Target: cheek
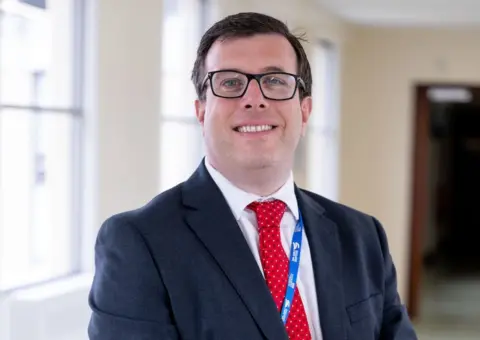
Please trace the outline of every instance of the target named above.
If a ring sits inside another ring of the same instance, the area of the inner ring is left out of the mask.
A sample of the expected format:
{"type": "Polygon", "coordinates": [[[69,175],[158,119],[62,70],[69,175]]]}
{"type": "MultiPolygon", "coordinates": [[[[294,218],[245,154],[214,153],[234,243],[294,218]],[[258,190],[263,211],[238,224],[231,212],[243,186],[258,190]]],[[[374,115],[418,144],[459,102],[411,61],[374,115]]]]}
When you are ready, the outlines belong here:
{"type": "Polygon", "coordinates": [[[290,131],[295,131],[295,133],[302,129],[303,123],[302,113],[300,108],[299,105],[291,105],[289,108],[284,111],[285,112],[284,116],[287,123],[290,127],[290,131]]]}
{"type": "Polygon", "coordinates": [[[232,100],[228,100],[220,98],[216,98],[210,101],[207,101],[205,119],[205,124],[217,129],[225,128],[226,127],[230,128],[229,122],[229,118],[235,110],[235,103],[232,103],[232,100]]]}

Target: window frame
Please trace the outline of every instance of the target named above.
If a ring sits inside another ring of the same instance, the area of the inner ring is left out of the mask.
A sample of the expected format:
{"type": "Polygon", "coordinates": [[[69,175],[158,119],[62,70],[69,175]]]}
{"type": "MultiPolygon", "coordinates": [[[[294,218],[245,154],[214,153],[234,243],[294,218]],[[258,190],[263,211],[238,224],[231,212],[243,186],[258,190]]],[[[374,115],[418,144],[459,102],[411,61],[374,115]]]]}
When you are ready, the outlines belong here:
{"type": "Polygon", "coordinates": [[[307,140],[306,145],[306,181],[309,189],[334,201],[339,200],[339,192],[340,186],[338,174],[339,165],[340,121],[339,96],[340,63],[339,56],[340,56],[337,45],[327,39],[317,39],[314,46],[312,62],[313,61],[312,73],[314,83],[313,96],[314,106],[311,119],[308,126],[306,136],[307,140]],[[314,140],[319,138],[329,145],[329,150],[323,154],[318,155],[318,145],[315,145],[314,140]],[[318,66],[319,58],[318,54],[320,50],[323,55],[322,57],[324,63],[323,68],[318,66]],[[322,92],[319,99],[317,94],[319,82],[321,83],[320,88],[322,92]],[[320,101],[319,106],[314,105],[316,101],[320,101]],[[326,73],[321,74],[322,70],[326,73]]]}
{"type": "MultiPolygon", "coordinates": [[[[71,66],[72,70],[72,106],[52,106],[12,104],[2,100],[0,87],[0,116],[4,110],[23,112],[30,112],[40,115],[45,113],[72,116],[72,128],[71,136],[73,142],[70,157],[72,172],[72,209],[69,236],[69,255],[71,260],[68,273],[49,277],[47,279],[20,284],[5,290],[0,289],[0,293],[8,293],[52,282],[82,273],[84,268],[84,253],[86,240],[84,236],[84,198],[82,194],[84,182],[84,134],[85,119],[84,110],[85,68],[84,62],[85,58],[86,2],[82,0],[71,0],[72,2],[69,22],[72,26],[71,42],[72,54],[71,66]]],[[[3,20],[4,13],[14,13],[29,17],[34,11],[42,11],[27,4],[9,0],[6,7],[4,2],[0,1],[0,21],[3,20]]],[[[35,151],[31,150],[31,156],[35,157],[35,151]]],[[[4,227],[0,225],[0,236],[4,227]]]]}
{"type": "MultiPolygon", "coordinates": [[[[195,3],[195,5],[199,10],[198,12],[194,11],[194,13],[198,13],[198,17],[195,19],[198,30],[195,31],[199,33],[195,39],[199,40],[207,28],[211,14],[210,0],[166,0],[169,1],[175,1],[178,3],[195,3]]],[[[192,101],[191,105],[192,115],[182,115],[170,114],[161,110],[160,115],[159,129],[161,132],[164,125],[175,123],[181,125],[201,128],[195,115],[194,108],[194,104],[192,101]]],[[[192,148],[192,153],[189,155],[184,155],[184,157],[190,157],[194,155],[199,157],[204,155],[204,149],[203,138],[200,137],[199,139],[192,148]]],[[[168,185],[162,181],[162,177],[165,171],[165,167],[169,165],[163,162],[165,156],[160,152],[160,178],[159,183],[160,187],[160,191],[165,191],[172,185],[168,185]]],[[[165,68],[162,59],[161,74],[161,87],[163,88],[168,85],[164,80],[169,76],[164,72],[165,68]]],[[[194,85],[189,80],[184,83],[189,82],[190,89],[194,90],[194,85]]],[[[167,21],[167,14],[164,8],[164,21],[167,21]]],[[[190,69],[193,67],[193,62],[192,65],[184,65],[190,69]]],[[[161,34],[165,35],[166,31],[161,34]]],[[[160,139],[164,138],[160,135],[160,139]]]]}

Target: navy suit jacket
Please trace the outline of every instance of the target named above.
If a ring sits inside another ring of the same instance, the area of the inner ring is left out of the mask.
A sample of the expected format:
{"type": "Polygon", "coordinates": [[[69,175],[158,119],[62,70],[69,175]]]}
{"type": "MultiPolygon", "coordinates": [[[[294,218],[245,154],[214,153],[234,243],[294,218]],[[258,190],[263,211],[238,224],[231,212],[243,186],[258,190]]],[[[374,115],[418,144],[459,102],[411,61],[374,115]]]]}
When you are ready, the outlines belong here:
{"type": "MultiPolygon", "coordinates": [[[[194,174],[185,182],[159,195],[142,208],[110,217],[101,227],[96,242],[96,271],[89,298],[92,314],[88,331],[90,340],[161,340],[165,339],[206,340],[287,340],[288,336],[262,274],[226,201],[202,163],[194,174]]],[[[305,230],[311,250],[322,333],[325,340],[416,339],[412,324],[398,296],[396,274],[383,228],[375,218],[296,187],[296,195],[304,218],[305,230]]]]}

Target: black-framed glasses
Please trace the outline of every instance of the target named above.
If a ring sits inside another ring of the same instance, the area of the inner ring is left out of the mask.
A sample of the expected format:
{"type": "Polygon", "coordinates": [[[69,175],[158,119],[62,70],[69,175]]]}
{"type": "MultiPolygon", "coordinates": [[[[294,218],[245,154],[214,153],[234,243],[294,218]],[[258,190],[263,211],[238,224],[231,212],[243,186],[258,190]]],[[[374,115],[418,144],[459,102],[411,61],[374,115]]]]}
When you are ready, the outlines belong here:
{"type": "Polygon", "coordinates": [[[259,85],[261,91],[264,98],[271,100],[288,100],[293,98],[299,85],[305,90],[305,84],[301,77],[297,75],[285,72],[270,72],[258,74],[251,74],[245,73],[235,70],[220,70],[216,71],[208,72],[202,84],[203,88],[210,79],[210,86],[213,94],[218,97],[225,98],[239,98],[243,96],[247,90],[251,80],[255,79],[259,85]]]}

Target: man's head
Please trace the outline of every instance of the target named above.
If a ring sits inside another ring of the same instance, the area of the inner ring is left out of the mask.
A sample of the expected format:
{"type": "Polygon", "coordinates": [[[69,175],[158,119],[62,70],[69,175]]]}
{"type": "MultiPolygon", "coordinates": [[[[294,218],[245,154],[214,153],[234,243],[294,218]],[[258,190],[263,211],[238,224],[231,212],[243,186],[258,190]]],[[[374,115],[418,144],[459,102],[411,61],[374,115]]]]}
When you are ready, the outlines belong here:
{"type": "Polygon", "coordinates": [[[203,36],[200,43],[192,75],[198,98],[195,104],[197,117],[202,126],[205,138],[207,155],[214,166],[225,171],[255,170],[276,167],[280,170],[291,169],[295,151],[300,137],[304,135],[311,110],[311,89],[312,83],[310,66],[299,38],[292,34],[284,23],[267,15],[255,13],[241,13],[227,17],[213,25],[203,36]]]}

